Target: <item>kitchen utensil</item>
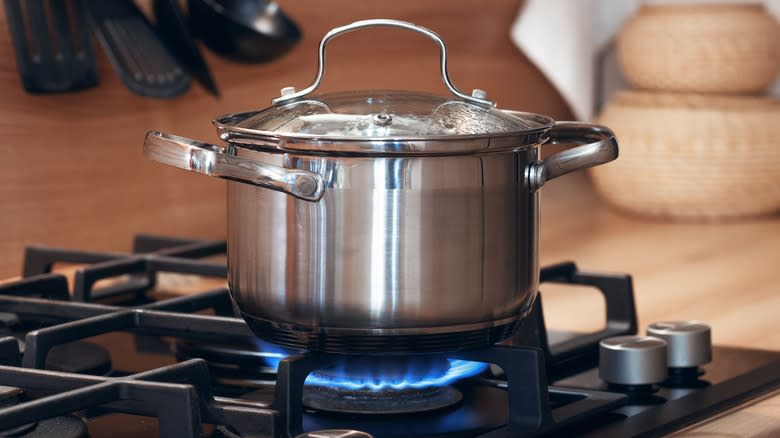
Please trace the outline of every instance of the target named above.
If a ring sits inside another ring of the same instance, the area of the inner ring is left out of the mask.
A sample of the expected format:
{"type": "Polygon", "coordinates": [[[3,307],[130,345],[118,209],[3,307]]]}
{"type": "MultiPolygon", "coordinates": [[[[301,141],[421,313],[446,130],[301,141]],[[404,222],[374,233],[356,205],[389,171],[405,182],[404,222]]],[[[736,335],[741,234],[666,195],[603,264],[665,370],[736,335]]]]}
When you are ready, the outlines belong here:
{"type": "Polygon", "coordinates": [[[230,59],[243,62],[267,62],[282,56],[296,44],[302,35],[299,28],[279,7],[276,2],[261,0],[189,0],[188,5],[191,27],[196,34],[212,51],[230,59]]]}
{"type": "Polygon", "coordinates": [[[214,120],[226,148],[153,131],[148,133],[143,149],[149,158],[172,166],[227,179],[229,285],[236,304],[259,338],[291,347],[338,352],[395,353],[484,347],[508,336],[533,303],[539,281],[538,242],[538,189],[547,181],[572,171],[608,162],[617,157],[617,142],[608,128],[578,123],[556,123],[547,116],[496,109],[483,90],[466,95],[453,85],[448,75],[446,45],[436,33],[411,23],[382,19],[361,21],[329,31],[319,45],[319,69],[313,84],[298,92],[289,87],[264,110],[227,115],[214,120]],[[441,77],[454,98],[404,91],[354,91],[312,97],[324,75],[326,44],[334,37],[361,28],[387,26],[419,32],[435,41],[441,50],[441,77]],[[589,143],[539,160],[540,145],[546,141],[589,143]]]}
{"type": "Polygon", "coordinates": [[[94,50],[82,0],[42,0],[34,1],[4,0],[6,16],[16,57],[17,68],[24,88],[30,92],[58,92],[78,90],[94,86],[98,81],[94,50]]]}
{"type": "Polygon", "coordinates": [[[780,71],[780,23],[760,4],[709,4],[705,5],[645,5],[624,27],[617,38],[618,60],[628,81],[638,88],[666,91],[733,93],[762,93],[772,84],[780,71]]]}
{"type": "Polygon", "coordinates": [[[215,96],[219,96],[219,91],[208,66],[190,30],[185,16],[177,0],[154,0],[153,8],[157,26],[160,35],[174,55],[182,64],[186,66],[193,77],[215,96]]]}
{"type": "Polygon", "coordinates": [[[770,213],[780,210],[780,154],[777,149],[780,133],[780,100],[762,97],[730,97],[625,91],[619,93],[606,107],[598,121],[610,124],[620,136],[622,147],[620,162],[591,171],[596,188],[609,202],[623,210],[639,214],[684,220],[723,219],[770,213]],[[661,136],[658,127],[664,128],[661,136]]]}
{"type": "Polygon", "coordinates": [[[115,0],[109,1],[89,0],[88,4],[98,38],[109,58],[115,71],[130,90],[141,95],[158,98],[169,98],[177,96],[187,91],[192,81],[184,69],[165,47],[147,19],[134,3],[128,0],[115,0]]]}

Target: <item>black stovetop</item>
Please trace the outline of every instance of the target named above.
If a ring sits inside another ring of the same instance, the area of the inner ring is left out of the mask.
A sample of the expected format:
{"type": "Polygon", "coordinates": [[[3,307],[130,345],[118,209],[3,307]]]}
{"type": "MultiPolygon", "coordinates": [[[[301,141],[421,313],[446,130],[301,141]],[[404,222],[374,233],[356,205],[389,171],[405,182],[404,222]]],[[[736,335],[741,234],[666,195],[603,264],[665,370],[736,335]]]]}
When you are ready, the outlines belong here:
{"type": "Polygon", "coordinates": [[[305,407],[302,401],[314,391],[304,381],[307,375],[339,359],[331,354],[300,353],[282,361],[277,370],[270,368],[253,334],[242,320],[236,317],[227,289],[221,288],[173,298],[162,298],[155,288],[158,273],[179,273],[224,278],[227,267],[211,257],[225,254],[225,242],[137,236],[133,254],[112,254],[33,247],[27,248],[22,281],[0,285],[0,386],[0,429],[17,428],[16,436],[37,437],[213,436],[294,437],[306,431],[325,429],[356,429],[381,437],[503,437],[523,435],[624,437],[629,436],[659,436],[708,417],[780,386],[780,352],[714,347],[713,361],[687,380],[657,385],[643,392],[615,390],[598,379],[598,343],[601,338],[638,332],[630,276],[582,272],[571,262],[542,270],[542,281],[584,285],[598,289],[606,300],[606,329],[589,334],[556,332],[545,328],[541,298],[512,339],[484,350],[446,353],[446,357],[496,364],[486,372],[453,384],[462,397],[458,403],[437,410],[391,415],[334,413],[305,407]],[[71,288],[65,276],[49,273],[55,263],[80,263],[71,288]]]}

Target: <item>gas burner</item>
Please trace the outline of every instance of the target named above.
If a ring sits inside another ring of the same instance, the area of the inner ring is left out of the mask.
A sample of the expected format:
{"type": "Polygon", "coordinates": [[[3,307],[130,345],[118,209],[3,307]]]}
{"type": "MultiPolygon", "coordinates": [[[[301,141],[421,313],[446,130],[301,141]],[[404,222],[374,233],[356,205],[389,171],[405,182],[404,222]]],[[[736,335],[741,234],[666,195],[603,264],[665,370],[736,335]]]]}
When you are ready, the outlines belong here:
{"type": "MultiPolygon", "coordinates": [[[[89,438],[88,428],[83,420],[72,415],[64,416],[51,418],[40,421],[35,424],[33,429],[20,435],[11,434],[7,436],[18,438],[42,438],[46,437],[69,438],[89,438]]],[[[4,431],[0,433],[8,433],[4,431]]]]}
{"type": "Polygon", "coordinates": [[[46,359],[46,369],[65,372],[98,375],[107,375],[111,373],[112,369],[112,364],[110,355],[107,349],[99,345],[90,342],[76,341],[52,347],[46,359]]]}
{"type": "MultiPolygon", "coordinates": [[[[97,375],[108,375],[112,370],[110,352],[105,347],[89,342],[75,341],[53,346],[46,357],[45,368],[50,370],[97,375]]],[[[19,351],[23,356],[25,349],[24,338],[28,330],[40,328],[39,324],[32,327],[24,325],[16,314],[7,312],[0,312],[0,336],[14,336],[17,340],[19,351]]]]}
{"type": "Polygon", "coordinates": [[[405,356],[341,356],[336,359],[336,363],[313,372],[306,378],[303,399],[304,406],[323,411],[357,414],[390,415],[438,410],[458,403],[462,398],[462,394],[449,384],[482,373],[488,366],[482,363],[448,358],[442,355],[409,355],[405,356]]]}
{"type": "MultiPolygon", "coordinates": [[[[387,356],[339,356],[338,364],[312,372],[306,380],[306,385],[328,386],[342,389],[346,391],[366,391],[419,389],[449,385],[459,380],[479,374],[487,368],[486,364],[471,361],[448,359],[445,354],[431,355],[387,356]]],[[[300,352],[286,349],[266,342],[258,341],[258,346],[237,344],[233,345],[212,343],[180,341],[175,344],[174,350],[179,361],[197,358],[206,360],[216,382],[238,384],[248,387],[265,385],[274,378],[279,362],[286,357],[300,352]]]]}
{"type": "MultiPolygon", "coordinates": [[[[477,362],[453,359],[449,359],[444,355],[411,355],[409,356],[340,356],[336,364],[312,372],[306,379],[306,385],[326,387],[336,390],[362,392],[369,392],[419,390],[444,386],[480,373],[486,369],[488,365],[477,362]]],[[[271,366],[279,367],[277,362],[271,366]]]]}
{"type": "Polygon", "coordinates": [[[309,385],[304,389],[303,398],[303,404],[307,407],[321,411],[348,414],[377,415],[389,415],[408,414],[438,410],[455,405],[461,401],[463,397],[460,391],[451,386],[428,387],[420,389],[411,388],[400,390],[387,389],[383,390],[349,390],[324,386],[309,385]]]}
{"type": "MultiPolygon", "coordinates": [[[[0,409],[16,405],[21,401],[22,390],[18,388],[4,386],[0,386],[0,409]]],[[[35,428],[37,424],[33,422],[10,429],[0,431],[0,436],[10,436],[12,437],[26,434],[35,428]]]]}

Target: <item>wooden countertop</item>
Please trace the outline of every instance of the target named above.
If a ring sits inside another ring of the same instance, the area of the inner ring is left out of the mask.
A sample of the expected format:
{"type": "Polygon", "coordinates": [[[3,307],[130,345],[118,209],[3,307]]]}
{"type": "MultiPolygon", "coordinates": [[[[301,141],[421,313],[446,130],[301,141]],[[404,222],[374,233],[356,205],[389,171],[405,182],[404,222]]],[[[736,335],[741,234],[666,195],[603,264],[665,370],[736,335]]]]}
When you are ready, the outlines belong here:
{"type": "MultiPolygon", "coordinates": [[[[415,21],[439,31],[452,47],[452,79],[463,88],[485,87],[507,107],[540,112],[562,119],[571,115],[553,89],[510,43],[507,32],[520,1],[496,1],[492,8],[476,8],[467,0],[441,0],[403,4],[337,0],[325,8],[313,8],[306,2],[289,2],[288,13],[301,22],[306,37],[289,56],[268,65],[238,66],[206,54],[224,94],[219,101],[209,97],[196,84],[185,97],[162,102],[130,95],[115,78],[103,57],[100,61],[101,86],[90,91],[65,95],[33,96],[20,91],[4,17],[0,10],[0,135],[4,157],[0,162],[0,255],[0,279],[18,275],[24,245],[38,243],[98,250],[128,250],[132,233],[149,232],[209,238],[224,237],[224,186],[206,177],[191,176],[144,160],[140,151],[144,131],[155,128],[204,139],[214,139],[210,118],[222,113],[265,106],[281,85],[306,85],[313,74],[316,42],[327,29],[361,18],[381,16],[415,21]],[[485,29],[477,37],[462,23],[466,20],[485,29]]],[[[633,274],[641,327],[658,320],[699,319],[712,325],[714,343],[780,350],[780,285],[777,257],[780,252],[780,217],[721,224],[675,224],[627,216],[608,207],[594,194],[584,173],[555,180],[542,189],[541,261],[544,265],[572,259],[584,270],[625,272],[633,274]]],[[[442,91],[435,70],[435,49],[406,35],[379,49],[369,39],[357,38],[333,46],[331,89],[388,87],[442,91]],[[393,60],[391,74],[386,74],[388,55],[393,60]]],[[[779,395],[685,433],[689,436],[780,436],[780,399],[779,395]]],[[[544,289],[546,316],[553,327],[572,330],[597,328],[604,316],[596,293],[574,293],[547,285],[544,289]]]]}
{"type": "MultiPolygon", "coordinates": [[[[776,317],[780,308],[780,273],[776,257],[780,252],[780,217],[772,217],[729,223],[670,223],[629,216],[609,208],[591,189],[584,174],[570,175],[550,183],[542,189],[541,260],[543,265],[565,260],[575,260],[582,269],[627,272],[633,276],[641,327],[658,320],[699,319],[712,325],[714,343],[780,350],[780,325],[776,317]]],[[[598,310],[590,296],[555,293],[545,295],[545,307],[553,308],[551,317],[554,325],[572,329],[579,325],[591,327],[599,321],[598,310]]]]}

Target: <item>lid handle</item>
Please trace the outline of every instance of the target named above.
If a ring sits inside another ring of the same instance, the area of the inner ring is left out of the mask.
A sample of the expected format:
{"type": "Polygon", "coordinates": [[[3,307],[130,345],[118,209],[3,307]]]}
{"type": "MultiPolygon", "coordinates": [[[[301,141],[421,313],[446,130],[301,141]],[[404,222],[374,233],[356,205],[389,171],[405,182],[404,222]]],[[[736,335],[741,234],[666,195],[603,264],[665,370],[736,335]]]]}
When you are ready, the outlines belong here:
{"type": "Polygon", "coordinates": [[[274,105],[281,105],[298,100],[312,93],[319,87],[324,75],[326,56],[325,48],[328,42],[336,36],[369,27],[393,27],[410,30],[424,35],[436,42],[440,49],[440,68],[443,82],[452,94],[468,102],[483,106],[495,107],[495,102],[486,99],[486,94],[483,90],[475,89],[471,95],[465,94],[454,86],[449,76],[447,64],[447,49],[445,43],[438,34],[424,27],[409,22],[386,19],[372,19],[359,21],[340,27],[332,29],[322,39],[319,45],[318,56],[318,70],[315,78],[311,85],[301,91],[297,91],[292,87],[286,87],[282,89],[282,95],[272,100],[274,105]]]}

